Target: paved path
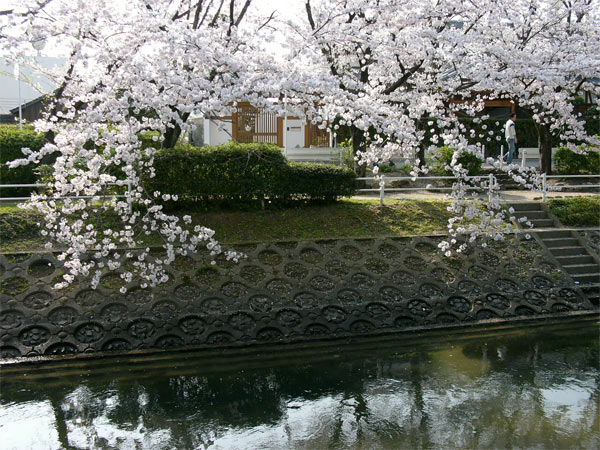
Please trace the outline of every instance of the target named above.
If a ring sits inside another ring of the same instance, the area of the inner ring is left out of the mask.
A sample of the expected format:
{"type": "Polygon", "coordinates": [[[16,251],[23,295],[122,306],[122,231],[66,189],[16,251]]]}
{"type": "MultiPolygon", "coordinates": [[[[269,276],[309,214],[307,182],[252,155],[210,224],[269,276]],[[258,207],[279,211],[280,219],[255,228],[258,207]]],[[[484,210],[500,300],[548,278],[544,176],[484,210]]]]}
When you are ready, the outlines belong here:
{"type": "MultiPolygon", "coordinates": [[[[443,192],[432,192],[423,190],[421,191],[395,192],[385,193],[385,199],[399,199],[404,200],[409,199],[428,200],[443,199],[449,191],[443,192]]],[[[504,201],[508,202],[531,201],[542,201],[542,193],[523,190],[516,190],[512,191],[508,191],[502,191],[500,195],[504,201]]],[[[558,198],[599,195],[600,192],[593,193],[587,192],[566,192],[547,192],[547,198],[558,198]]],[[[371,195],[358,195],[352,197],[358,199],[379,199],[379,193],[374,193],[371,195]]],[[[482,193],[481,196],[487,198],[487,193],[482,193]]]]}

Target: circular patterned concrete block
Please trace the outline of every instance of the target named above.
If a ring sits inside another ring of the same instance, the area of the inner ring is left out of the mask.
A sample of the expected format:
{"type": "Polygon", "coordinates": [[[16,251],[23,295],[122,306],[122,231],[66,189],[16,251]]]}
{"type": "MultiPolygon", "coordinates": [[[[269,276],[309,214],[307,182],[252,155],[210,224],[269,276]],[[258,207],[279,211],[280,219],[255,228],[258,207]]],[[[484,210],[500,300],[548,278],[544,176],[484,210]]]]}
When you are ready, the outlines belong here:
{"type": "Polygon", "coordinates": [[[131,344],[127,340],[119,338],[115,338],[108,341],[102,346],[102,351],[124,351],[132,349],[131,344]]]}
{"type": "Polygon", "coordinates": [[[318,275],[310,279],[310,284],[313,289],[323,292],[332,290],[334,287],[334,282],[326,276],[318,275]]]}
{"type": "Polygon", "coordinates": [[[35,325],[27,328],[23,330],[19,333],[19,339],[21,343],[25,346],[32,347],[42,344],[46,342],[50,339],[50,333],[48,329],[44,327],[35,325]]]}
{"type": "Polygon", "coordinates": [[[26,291],[29,287],[29,283],[27,279],[20,277],[14,276],[0,281],[0,293],[10,296],[18,295],[26,291]]]}
{"type": "Polygon", "coordinates": [[[177,304],[171,301],[167,300],[163,300],[155,303],[151,308],[153,316],[157,318],[164,321],[168,321],[174,319],[179,314],[180,308],[177,304]]]}
{"type": "Polygon", "coordinates": [[[93,307],[100,304],[104,301],[104,296],[95,290],[89,289],[85,289],[78,293],[75,298],[76,302],[84,306],[89,306],[93,307]]]}
{"type": "Polygon", "coordinates": [[[201,305],[201,311],[208,315],[221,315],[226,313],[227,309],[225,305],[224,301],[218,298],[214,297],[215,298],[209,298],[203,301],[201,305]]]}
{"type": "Polygon", "coordinates": [[[476,320],[485,320],[494,319],[500,317],[496,313],[490,310],[486,309],[482,309],[477,312],[475,316],[476,320]]]}
{"type": "Polygon", "coordinates": [[[511,280],[502,278],[497,280],[494,284],[496,288],[505,293],[512,294],[516,294],[519,290],[519,286],[514,282],[511,280]]]}
{"type": "Polygon", "coordinates": [[[394,321],[394,326],[398,328],[402,328],[414,326],[416,325],[416,321],[412,318],[407,316],[398,316],[394,321]]]}
{"type": "Polygon", "coordinates": [[[358,272],[351,276],[351,281],[353,285],[360,289],[367,290],[373,287],[376,283],[374,279],[369,275],[365,273],[358,272]]]}
{"type": "Polygon", "coordinates": [[[362,251],[356,247],[349,245],[343,245],[340,250],[340,254],[345,260],[350,261],[357,261],[361,259],[363,255],[362,251]]]}
{"type": "Polygon", "coordinates": [[[306,292],[295,295],[294,299],[294,303],[299,307],[305,309],[315,308],[319,305],[319,301],[317,297],[313,294],[306,292]]]}
{"type": "Polygon", "coordinates": [[[515,310],[515,314],[518,316],[531,316],[535,314],[537,313],[533,310],[533,309],[526,306],[518,306],[515,310]]]}
{"type": "Polygon", "coordinates": [[[567,288],[562,288],[558,291],[558,295],[561,299],[566,301],[570,303],[580,303],[582,300],[575,290],[567,288]]]}
{"type": "Polygon", "coordinates": [[[217,331],[208,336],[207,341],[207,343],[212,344],[222,344],[229,343],[234,341],[234,337],[229,333],[224,331],[217,331]]]}
{"type": "Polygon", "coordinates": [[[259,313],[266,313],[272,310],[274,301],[269,297],[265,295],[255,295],[249,299],[249,306],[252,311],[259,313]]]}
{"type": "Polygon", "coordinates": [[[143,340],[147,339],[151,337],[155,334],[155,327],[154,323],[148,320],[144,319],[139,319],[132,322],[131,323],[128,328],[128,332],[131,337],[139,340],[143,340]]]}
{"type": "Polygon", "coordinates": [[[100,315],[103,319],[105,321],[112,324],[117,324],[125,321],[128,317],[128,308],[124,304],[118,303],[112,303],[102,308],[100,315]]]}
{"type": "Polygon", "coordinates": [[[43,291],[36,291],[26,296],[26,297],[23,301],[23,305],[27,308],[34,310],[39,310],[43,309],[47,307],[52,303],[53,297],[50,293],[43,291]]]}
{"type": "Polygon", "coordinates": [[[471,311],[472,305],[471,301],[463,297],[459,296],[455,296],[448,298],[447,303],[448,307],[452,310],[456,312],[463,313],[467,313],[471,311]]]}
{"type": "Polygon", "coordinates": [[[27,269],[27,273],[31,276],[35,278],[41,278],[49,276],[53,274],[55,270],[54,266],[49,260],[41,259],[30,264],[27,269]]]}
{"type": "Polygon", "coordinates": [[[183,284],[174,289],[174,294],[176,299],[186,304],[194,302],[201,298],[203,292],[201,288],[195,285],[191,284],[183,284]]]}
{"type": "Polygon", "coordinates": [[[68,342],[61,342],[50,345],[46,350],[45,353],[47,355],[62,355],[73,354],[78,353],[78,349],[76,345],[68,342]]]}
{"type": "Polygon", "coordinates": [[[279,340],[284,337],[284,333],[278,329],[272,327],[268,327],[260,330],[256,335],[257,340],[264,341],[270,341],[279,340]]]}
{"type": "Polygon", "coordinates": [[[482,291],[480,286],[474,282],[469,280],[463,280],[458,283],[457,287],[459,291],[472,296],[477,296],[481,295],[482,291]]]}
{"type": "Polygon", "coordinates": [[[378,248],[378,254],[387,260],[393,260],[398,259],[402,256],[402,252],[398,248],[391,244],[387,243],[382,243],[378,248]]]}
{"type": "Polygon", "coordinates": [[[186,334],[194,336],[197,336],[203,333],[206,327],[206,323],[203,319],[198,316],[194,315],[190,315],[183,318],[179,321],[178,325],[181,330],[186,334]]]}
{"type": "Polygon", "coordinates": [[[16,328],[22,325],[24,321],[24,314],[17,310],[7,310],[0,313],[0,328],[6,330],[16,328]]]}
{"type": "Polygon", "coordinates": [[[557,303],[551,306],[551,308],[552,312],[556,312],[559,313],[571,311],[572,309],[569,305],[560,303],[557,303]]]}
{"type": "Polygon", "coordinates": [[[536,289],[543,290],[547,290],[553,287],[554,285],[553,281],[543,276],[540,275],[536,275],[531,278],[531,280],[536,289]]]}
{"type": "Polygon", "coordinates": [[[305,266],[300,263],[296,262],[292,262],[285,265],[283,269],[284,274],[289,277],[299,280],[305,279],[309,272],[309,270],[305,266]]]}
{"type": "Polygon", "coordinates": [[[78,313],[76,309],[68,306],[60,306],[50,311],[48,318],[51,323],[59,327],[64,327],[70,325],[76,321],[78,317],[78,313]]]}
{"type": "Polygon", "coordinates": [[[76,328],[74,335],[77,341],[84,343],[91,343],[96,342],[100,340],[104,337],[104,330],[102,326],[98,323],[92,322],[87,323],[83,324],[76,328]]]}
{"type": "Polygon", "coordinates": [[[396,285],[403,286],[411,286],[415,284],[415,276],[410,273],[406,271],[399,270],[392,274],[392,280],[396,285]]]}
{"type": "Polygon", "coordinates": [[[221,292],[226,296],[234,299],[238,299],[248,294],[248,288],[244,284],[236,282],[228,282],[223,284],[221,288],[221,292]]]}
{"type": "Polygon", "coordinates": [[[347,264],[341,261],[337,260],[329,260],[325,265],[325,270],[329,276],[340,278],[346,276],[350,271],[350,270],[347,264]]]}
{"type": "Polygon", "coordinates": [[[347,304],[352,305],[356,304],[361,303],[362,297],[360,293],[352,289],[343,289],[338,292],[337,297],[339,301],[343,304],[347,304]]]}
{"type": "Polygon", "coordinates": [[[366,333],[371,331],[375,329],[375,327],[371,322],[364,320],[356,320],[350,324],[350,331],[354,332],[355,333],[366,333]]]}
{"type": "Polygon", "coordinates": [[[488,280],[490,276],[490,271],[488,270],[484,267],[477,265],[473,265],[468,269],[468,273],[470,277],[476,280],[488,280]]]}
{"type": "Polygon", "coordinates": [[[382,275],[386,273],[389,269],[390,265],[381,259],[377,258],[369,258],[365,263],[365,268],[371,272],[378,275],[382,275]]]}
{"type": "Polygon", "coordinates": [[[455,275],[449,270],[445,268],[434,268],[431,272],[432,279],[447,284],[452,284],[455,280],[455,275]]]}
{"type": "Polygon", "coordinates": [[[410,312],[414,315],[424,317],[431,314],[432,310],[431,306],[423,300],[416,299],[410,301],[407,306],[410,312]]]}
{"type": "Polygon", "coordinates": [[[279,311],[277,315],[277,319],[286,326],[292,328],[298,326],[302,321],[302,317],[298,312],[288,309],[284,309],[279,311]]]}
{"type": "Polygon", "coordinates": [[[282,279],[273,279],[266,284],[266,288],[274,294],[280,297],[286,298],[290,296],[293,290],[293,286],[287,281],[282,279]]]}
{"type": "MultiPolygon", "coordinates": [[[[208,286],[214,285],[218,282],[220,275],[219,269],[213,266],[208,266],[206,267],[202,267],[198,269],[195,273],[194,277],[197,281],[203,285],[208,286]]],[[[193,298],[188,300],[193,302],[193,298]]]]}
{"type": "Polygon", "coordinates": [[[228,323],[235,329],[242,331],[247,332],[251,330],[256,326],[256,322],[253,317],[246,313],[238,312],[239,313],[232,314],[229,318],[228,323]]]}
{"type": "Polygon", "coordinates": [[[368,315],[372,318],[381,321],[383,321],[391,317],[391,313],[388,307],[380,303],[373,302],[368,304],[365,309],[366,309],[368,315]]]}
{"type": "Polygon", "coordinates": [[[336,323],[334,324],[339,324],[345,321],[347,316],[347,312],[341,308],[334,306],[328,306],[323,308],[321,312],[323,318],[329,322],[336,323]]]}
{"type": "Polygon", "coordinates": [[[426,270],[427,266],[427,264],[423,258],[416,256],[409,256],[404,259],[404,263],[406,267],[408,267],[412,270],[418,271],[421,272],[426,270]]]}
{"type": "Polygon", "coordinates": [[[487,295],[485,300],[487,304],[497,309],[504,310],[508,309],[510,306],[510,302],[508,298],[501,294],[491,293],[487,295]]]}
{"type": "Polygon", "coordinates": [[[330,334],[331,332],[327,326],[320,324],[311,324],[306,327],[306,328],[304,332],[305,335],[310,336],[320,336],[330,334]]]}
{"type": "Polygon", "coordinates": [[[281,264],[282,260],[282,256],[278,253],[272,250],[265,250],[260,252],[258,256],[258,260],[263,264],[271,266],[277,266],[281,264]]]}
{"type": "Polygon", "coordinates": [[[423,283],[419,288],[419,294],[426,298],[428,298],[441,297],[443,293],[441,289],[437,286],[431,283],[423,283]]]}
{"type": "Polygon", "coordinates": [[[384,286],[378,291],[382,299],[388,302],[399,302],[403,299],[403,295],[401,291],[394,287],[388,286],[384,286]]]}
{"type": "Polygon", "coordinates": [[[168,334],[169,335],[164,335],[160,337],[156,340],[155,345],[160,348],[180,347],[184,345],[184,342],[182,338],[176,335],[172,335],[168,334]]]}
{"type": "Polygon", "coordinates": [[[529,290],[524,292],[524,296],[527,301],[531,304],[535,306],[542,306],[546,304],[546,296],[541,293],[537,291],[531,290],[529,290]]]}
{"type": "Polygon", "coordinates": [[[437,315],[435,319],[436,323],[445,324],[458,323],[459,319],[455,316],[451,314],[447,313],[442,313],[437,315]]]}
{"type": "Polygon", "coordinates": [[[264,269],[256,265],[246,265],[240,269],[240,277],[246,281],[250,283],[256,284],[265,279],[266,273],[264,269]]]}
{"type": "Polygon", "coordinates": [[[17,358],[21,356],[21,352],[16,348],[11,346],[3,346],[1,347],[0,348],[0,359],[8,359],[17,358]]]}

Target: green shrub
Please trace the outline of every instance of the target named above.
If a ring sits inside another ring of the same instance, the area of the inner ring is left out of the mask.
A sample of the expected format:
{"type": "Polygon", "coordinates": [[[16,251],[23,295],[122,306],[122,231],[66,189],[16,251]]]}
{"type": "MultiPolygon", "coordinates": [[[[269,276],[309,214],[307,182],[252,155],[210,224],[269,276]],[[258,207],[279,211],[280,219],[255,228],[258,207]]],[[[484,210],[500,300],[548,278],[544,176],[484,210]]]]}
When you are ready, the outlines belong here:
{"type": "MultiPolygon", "coordinates": [[[[451,175],[451,172],[445,170],[445,166],[450,165],[455,150],[447,146],[437,149],[437,158],[438,164],[434,164],[432,172],[447,175],[451,175]],[[437,167],[439,165],[442,167],[437,167]]],[[[467,170],[469,176],[479,176],[482,172],[482,168],[481,168],[483,161],[472,154],[468,153],[463,153],[458,159],[458,163],[462,164],[463,168],[467,170]]]]}
{"type": "Polygon", "coordinates": [[[554,156],[556,172],[560,174],[572,175],[575,174],[600,174],[600,154],[598,150],[593,150],[590,148],[582,148],[586,152],[583,154],[576,153],[564,147],[559,147],[554,156]]]}
{"type": "MultiPolygon", "coordinates": [[[[6,163],[26,156],[22,153],[22,148],[29,148],[32,150],[38,150],[44,145],[44,138],[42,134],[38,134],[30,127],[25,127],[21,130],[16,125],[2,125],[0,128],[0,184],[31,184],[36,183],[37,177],[35,171],[36,165],[31,164],[14,168],[9,168],[6,163]]],[[[24,196],[28,196],[32,190],[31,188],[4,188],[1,193],[2,197],[24,196]]]]}
{"type": "Polygon", "coordinates": [[[144,183],[149,192],[158,191],[178,196],[177,202],[164,203],[170,208],[193,208],[209,206],[232,207],[256,207],[266,199],[275,204],[293,200],[314,201],[331,201],[341,196],[354,194],[354,172],[348,169],[327,165],[288,163],[278,147],[265,144],[239,144],[232,143],[213,147],[201,147],[183,146],[159,151],[154,160],[155,177],[146,179],[144,183]]]}
{"type": "Polygon", "coordinates": [[[564,225],[582,227],[596,227],[600,226],[600,196],[595,196],[591,197],[575,197],[559,199],[549,199],[548,203],[551,213],[558,217],[564,225]]]}

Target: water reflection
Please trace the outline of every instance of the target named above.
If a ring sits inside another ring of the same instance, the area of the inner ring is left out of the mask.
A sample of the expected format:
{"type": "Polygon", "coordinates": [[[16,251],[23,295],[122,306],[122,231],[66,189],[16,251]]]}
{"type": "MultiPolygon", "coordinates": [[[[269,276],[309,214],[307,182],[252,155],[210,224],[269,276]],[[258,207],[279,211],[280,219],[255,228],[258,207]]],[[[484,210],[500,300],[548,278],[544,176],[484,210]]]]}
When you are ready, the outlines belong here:
{"type": "Polygon", "coordinates": [[[453,338],[424,346],[375,348],[353,354],[343,347],[339,353],[292,362],[263,364],[254,360],[246,369],[222,367],[216,372],[210,361],[199,359],[191,371],[189,359],[183,374],[160,374],[173,367],[160,365],[140,379],[126,368],[111,371],[102,377],[88,371],[68,380],[60,373],[39,382],[27,381],[27,377],[7,377],[2,384],[0,410],[1,448],[92,448],[145,449],[230,448],[267,449],[296,448],[498,448],[511,447],[596,448],[600,447],[598,329],[594,326],[570,330],[568,339],[562,334],[524,332],[514,335],[472,339],[459,342],[453,338]]]}

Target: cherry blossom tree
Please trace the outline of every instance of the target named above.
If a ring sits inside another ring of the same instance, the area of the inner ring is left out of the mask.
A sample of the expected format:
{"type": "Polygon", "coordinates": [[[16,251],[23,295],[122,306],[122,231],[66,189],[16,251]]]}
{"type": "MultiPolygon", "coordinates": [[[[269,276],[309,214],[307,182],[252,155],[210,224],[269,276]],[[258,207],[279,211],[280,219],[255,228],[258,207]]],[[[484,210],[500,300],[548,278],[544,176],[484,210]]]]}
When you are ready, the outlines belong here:
{"type": "MultiPolygon", "coordinates": [[[[258,13],[250,0],[131,0],[124,4],[103,0],[85,3],[73,0],[27,0],[11,11],[2,11],[0,45],[7,57],[25,65],[40,48],[60,43],[69,56],[65,69],[52,74],[58,78],[57,102],[35,128],[47,134],[48,144],[15,164],[52,160],[54,170],[50,192],[33,197],[29,205],[45,214],[44,233],[67,249],[61,255],[68,270],[63,286],[79,275],[93,275],[93,286],[105,270],[120,270],[125,285],[139,277],[142,288],[167,280],[165,268],[178,255],[195,251],[205,244],[214,257],[222,251],[211,230],[198,225],[188,232],[190,217],[179,218],[166,214],[155,199],[170,199],[169,192],[146,192],[140,180],[153,174],[155,148],[142,145],[141,136],[151,133],[161,146],[172,147],[182,132],[192,130],[188,119],[192,112],[212,116],[242,100],[284,114],[280,99],[286,98],[287,108],[323,127],[350,127],[355,153],[361,166],[397,158],[416,161],[413,174],[427,173],[426,156],[434,153],[437,146],[448,145],[456,150],[449,168],[458,179],[453,188],[451,210],[456,214],[449,224],[450,238],[440,246],[448,254],[480,238],[501,239],[516,228],[507,222],[497,194],[484,201],[468,192],[473,182],[487,189],[486,180],[470,180],[458,159],[463,152],[483,156],[482,144],[470,144],[472,132],[459,121],[460,114],[475,115],[483,109],[485,98],[510,98],[531,109],[537,122],[571,141],[598,142],[583,132],[582,124],[569,108],[568,96],[579,88],[595,89],[589,82],[597,63],[598,10],[592,0],[574,0],[561,8],[560,18],[552,18],[553,2],[538,0],[426,0],[416,3],[392,0],[304,0],[306,17],[284,23],[258,13]],[[162,235],[167,256],[152,259],[148,249],[132,252],[150,232],[162,235]],[[118,229],[100,228],[94,219],[105,210],[115,212],[122,224],[118,229]],[[100,197],[115,186],[132,186],[125,199],[100,197]],[[285,58],[273,52],[272,36],[284,36],[285,58]],[[434,117],[437,126],[428,148],[422,143],[434,117]],[[450,101],[458,97],[470,100],[460,103],[450,101]]],[[[536,174],[502,166],[528,187],[536,187],[536,174]]],[[[491,129],[486,139],[500,138],[491,129]]],[[[240,255],[228,251],[227,258],[237,259],[240,255]]]]}

